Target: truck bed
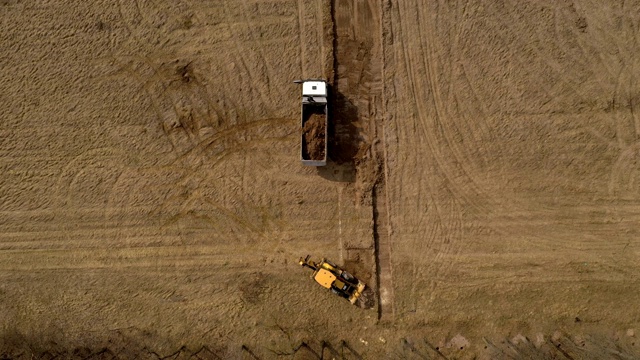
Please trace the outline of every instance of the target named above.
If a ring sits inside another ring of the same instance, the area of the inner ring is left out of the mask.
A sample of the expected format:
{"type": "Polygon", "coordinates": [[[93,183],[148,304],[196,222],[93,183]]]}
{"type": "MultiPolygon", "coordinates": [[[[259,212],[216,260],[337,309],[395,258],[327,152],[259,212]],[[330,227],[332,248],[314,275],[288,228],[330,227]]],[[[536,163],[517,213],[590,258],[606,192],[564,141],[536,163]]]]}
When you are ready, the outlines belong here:
{"type": "Polygon", "coordinates": [[[326,165],[327,151],[327,107],[326,103],[303,103],[302,107],[301,158],[303,164],[314,166],[322,166],[326,165]]]}

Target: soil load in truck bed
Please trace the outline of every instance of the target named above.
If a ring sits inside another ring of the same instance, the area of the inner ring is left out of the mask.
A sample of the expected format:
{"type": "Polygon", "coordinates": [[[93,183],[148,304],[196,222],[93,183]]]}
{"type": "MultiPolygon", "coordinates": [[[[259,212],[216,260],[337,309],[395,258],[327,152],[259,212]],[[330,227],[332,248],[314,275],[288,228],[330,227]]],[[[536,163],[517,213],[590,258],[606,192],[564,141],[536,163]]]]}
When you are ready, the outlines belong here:
{"type": "Polygon", "coordinates": [[[308,160],[323,160],[325,157],[325,143],[326,123],[325,106],[305,106],[303,109],[303,118],[304,116],[302,132],[302,151],[303,159],[308,160]]]}

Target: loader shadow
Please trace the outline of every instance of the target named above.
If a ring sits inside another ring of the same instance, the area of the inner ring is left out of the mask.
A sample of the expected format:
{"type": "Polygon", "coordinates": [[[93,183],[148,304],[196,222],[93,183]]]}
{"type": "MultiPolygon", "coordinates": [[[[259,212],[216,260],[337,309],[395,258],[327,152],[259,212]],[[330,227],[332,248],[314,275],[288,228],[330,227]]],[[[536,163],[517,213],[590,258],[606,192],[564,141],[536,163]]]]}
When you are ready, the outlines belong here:
{"type": "Polygon", "coordinates": [[[327,155],[327,165],[323,167],[318,167],[318,173],[321,177],[338,182],[355,182],[356,172],[356,161],[359,149],[363,142],[362,131],[357,125],[358,119],[358,108],[345,95],[331,87],[329,95],[330,99],[328,113],[329,111],[327,155]]]}

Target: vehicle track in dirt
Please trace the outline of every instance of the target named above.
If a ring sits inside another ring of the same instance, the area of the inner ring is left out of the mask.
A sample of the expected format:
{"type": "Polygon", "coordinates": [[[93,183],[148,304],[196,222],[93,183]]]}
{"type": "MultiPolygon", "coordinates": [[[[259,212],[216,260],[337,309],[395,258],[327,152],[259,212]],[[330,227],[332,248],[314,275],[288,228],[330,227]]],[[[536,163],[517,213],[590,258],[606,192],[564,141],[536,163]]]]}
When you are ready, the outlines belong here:
{"type": "MultiPolygon", "coordinates": [[[[407,241],[394,242],[394,266],[411,278],[397,283],[396,297],[413,301],[399,301],[397,316],[407,319],[421,313],[432,319],[440,318],[446,307],[437,303],[449,296],[477,301],[495,290],[519,296],[518,284],[527,284],[563,301],[559,284],[583,284],[598,277],[601,287],[618,288],[626,278],[636,278],[619,263],[591,256],[605,249],[616,252],[635,243],[620,231],[637,219],[636,206],[619,202],[622,197],[635,198],[634,184],[618,192],[616,183],[633,183],[632,179],[614,175],[618,171],[635,172],[633,144],[626,153],[616,149],[634,143],[629,134],[635,134],[630,89],[635,80],[630,74],[619,75],[630,63],[626,57],[632,43],[627,32],[620,38],[596,30],[594,36],[586,36],[578,26],[593,17],[596,29],[608,21],[593,13],[579,14],[567,4],[541,4],[526,9],[513,2],[483,9],[470,2],[421,4],[411,1],[390,5],[386,32],[390,43],[384,62],[396,75],[384,84],[393,117],[386,127],[391,157],[389,161],[391,217],[396,236],[407,241]],[[563,256],[580,253],[584,265],[595,269],[587,277],[578,262],[563,261],[563,256]],[[542,24],[508,21],[537,11],[542,24]],[[608,59],[607,72],[602,73],[602,61],[589,61],[586,55],[608,59]],[[496,263],[492,268],[479,265],[495,255],[496,263]],[[415,119],[411,124],[394,124],[394,118],[415,119]],[[608,49],[619,54],[616,59],[598,53],[608,49]],[[471,248],[490,250],[494,253],[474,254],[471,248]],[[493,58],[498,53],[491,66],[477,60],[493,58]],[[613,112],[611,93],[619,104],[613,112]],[[403,182],[413,175],[422,181],[403,182]],[[407,260],[419,252],[423,259],[407,260]],[[405,98],[394,109],[394,99],[405,98]],[[531,41],[538,36],[546,41],[531,41]],[[393,215],[402,213],[408,214],[401,218],[393,215]],[[475,256],[486,259],[476,263],[475,256]],[[615,134],[625,134],[622,141],[615,134]]],[[[470,316],[484,317],[488,313],[469,309],[470,316]]],[[[451,315],[464,324],[464,315],[451,315]]]]}
{"type": "MultiPolygon", "coordinates": [[[[385,181],[385,148],[383,131],[382,62],[382,29],[381,4],[373,1],[353,2],[342,0],[332,0],[332,8],[334,27],[334,57],[333,112],[334,128],[332,152],[334,162],[354,166],[356,194],[355,202],[363,206],[372,208],[372,238],[370,244],[363,244],[361,249],[353,248],[346,252],[359,258],[367,256],[363,251],[368,247],[374,249],[375,283],[378,299],[378,319],[385,322],[393,322],[394,295],[391,256],[391,239],[386,202],[385,181]]],[[[358,259],[346,257],[347,262],[358,259]]]]}
{"type": "MultiPolygon", "coordinates": [[[[410,208],[414,217],[411,223],[412,230],[408,230],[404,225],[394,224],[393,229],[404,228],[400,233],[416,231],[415,235],[411,235],[411,254],[421,254],[430,260],[415,262],[408,269],[403,259],[411,255],[402,251],[402,246],[398,245],[392,260],[399,265],[406,279],[398,282],[396,291],[412,293],[407,299],[418,299],[418,292],[426,291],[433,294],[440,280],[455,263],[452,258],[459,250],[459,243],[462,227],[458,202],[451,196],[453,191],[458,195],[464,195],[468,190],[464,188],[448,189],[441,185],[454,186],[447,180],[447,174],[458,169],[447,170],[443,165],[449,161],[449,157],[439,154],[435,146],[441,139],[437,135],[440,128],[426,122],[432,109],[437,108],[439,104],[429,107],[418,100],[409,103],[414,114],[423,122],[418,125],[422,131],[413,131],[406,127],[397,128],[402,132],[394,131],[393,117],[385,128],[393,142],[389,143],[390,152],[397,153],[397,141],[402,140],[417,154],[424,154],[413,166],[397,169],[397,159],[390,166],[389,177],[393,179],[408,178],[421,161],[440,166],[437,171],[419,176],[417,182],[399,184],[394,181],[387,185],[392,188],[392,198],[404,192],[416,194],[412,198],[402,200],[394,205],[410,208]],[[405,287],[407,282],[412,284],[405,287]],[[407,172],[403,174],[396,171],[407,172]]],[[[421,78],[422,71],[416,73],[414,67],[420,67],[425,63],[419,58],[414,60],[418,64],[413,64],[407,54],[407,49],[399,50],[390,43],[385,49],[385,64],[391,73],[402,71],[404,65],[413,75],[406,77],[414,99],[421,98],[420,93],[425,90],[412,82],[421,78]],[[404,55],[400,64],[390,56],[394,56],[393,51],[402,51],[404,55]]],[[[402,20],[415,18],[422,9],[405,10],[404,2],[385,11],[385,40],[389,42],[396,38],[410,38],[417,42],[423,33],[407,33],[402,20]],[[407,13],[400,15],[396,14],[403,11],[407,13]]],[[[385,87],[386,98],[389,105],[386,111],[398,118],[402,118],[403,110],[393,107],[395,96],[394,81],[390,80],[385,87]]],[[[403,301],[401,312],[416,310],[417,302],[403,301]]],[[[399,222],[392,218],[391,223],[399,222]]],[[[395,207],[394,213],[400,211],[395,207]]]]}

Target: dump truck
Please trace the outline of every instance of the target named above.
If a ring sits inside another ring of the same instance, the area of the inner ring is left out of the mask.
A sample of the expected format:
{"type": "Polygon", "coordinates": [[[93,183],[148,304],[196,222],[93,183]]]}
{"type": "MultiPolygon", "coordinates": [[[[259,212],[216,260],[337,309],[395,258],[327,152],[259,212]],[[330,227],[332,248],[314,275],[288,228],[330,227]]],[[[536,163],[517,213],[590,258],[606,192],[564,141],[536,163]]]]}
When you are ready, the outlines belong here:
{"type": "Polygon", "coordinates": [[[308,79],[306,80],[295,80],[294,82],[302,85],[301,126],[301,136],[300,159],[303,165],[312,166],[325,166],[327,162],[328,122],[328,86],[326,81],[321,79],[308,79]]]}
{"type": "Polygon", "coordinates": [[[346,299],[352,304],[355,304],[362,294],[366,286],[364,282],[361,281],[336,265],[323,258],[319,263],[309,260],[311,255],[307,255],[306,258],[300,258],[299,263],[302,267],[307,267],[313,270],[312,277],[316,282],[333,293],[346,299]]]}

